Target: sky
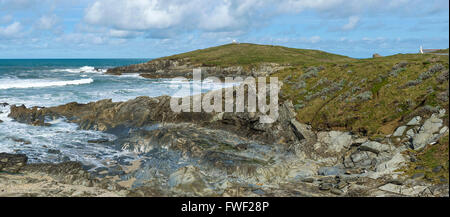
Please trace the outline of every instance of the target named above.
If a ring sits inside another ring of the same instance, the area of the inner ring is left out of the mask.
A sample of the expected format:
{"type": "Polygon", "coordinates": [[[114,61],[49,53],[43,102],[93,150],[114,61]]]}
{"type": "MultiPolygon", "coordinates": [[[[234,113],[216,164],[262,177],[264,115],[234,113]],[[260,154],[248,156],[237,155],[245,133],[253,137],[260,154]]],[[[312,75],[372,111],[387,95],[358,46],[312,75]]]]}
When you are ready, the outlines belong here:
{"type": "Polygon", "coordinates": [[[449,2],[445,0],[188,0],[43,0],[0,0],[0,58],[6,59],[21,58],[155,58],[230,43],[234,40],[244,43],[266,44],[308,49],[316,49],[357,58],[370,58],[372,54],[391,55],[399,53],[417,53],[421,44],[425,48],[449,48],[449,2]]]}

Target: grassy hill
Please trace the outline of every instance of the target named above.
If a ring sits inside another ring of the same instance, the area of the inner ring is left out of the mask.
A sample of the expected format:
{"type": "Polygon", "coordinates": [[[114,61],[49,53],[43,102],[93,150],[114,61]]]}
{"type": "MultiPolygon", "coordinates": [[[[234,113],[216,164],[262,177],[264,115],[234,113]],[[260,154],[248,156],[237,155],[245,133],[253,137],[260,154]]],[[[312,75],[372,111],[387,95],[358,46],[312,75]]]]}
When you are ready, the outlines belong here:
{"type": "MultiPolygon", "coordinates": [[[[441,108],[448,108],[448,73],[449,63],[448,56],[434,55],[402,54],[379,58],[355,60],[344,62],[325,62],[318,64],[306,64],[283,70],[276,74],[285,84],[282,88],[282,98],[292,100],[298,113],[298,120],[310,124],[317,129],[330,129],[347,130],[373,137],[384,136],[392,133],[399,126],[403,124],[416,115],[425,115],[441,108]]],[[[448,126],[448,115],[445,120],[448,126]]]]}
{"type": "MultiPolygon", "coordinates": [[[[449,60],[447,55],[425,54],[401,54],[383,57],[366,59],[356,59],[315,50],[295,49],[277,46],[269,46],[249,44],[230,44],[167,57],[162,59],[173,59],[188,58],[195,66],[227,66],[240,65],[247,69],[261,63],[273,63],[284,64],[286,68],[271,75],[279,78],[284,84],[280,93],[281,101],[288,100],[293,102],[297,115],[297,120],[311,125],[316,130],[335,130],[348,131],[369,137],[373,140],[381,139],[391,134],[400,126],[404,125],[417,115],[427,118],[433,113],[437,113],[440,109],[445,108],[444,125],[449,126],[449,87],[448,80],[449,60]]],[[[448,154],[449,146],[447,133],[436,145],[427,147],[424,151],[415,154],[417,159],[414,163],[410,163],[403,169],[406,174],[410,176],[418,172],[416,168],[422,168],[428,179],[438,183],[443,177],[448,181],[448,154]],[[431,171],[438,165],[446,165],[444,170],[437,173],[431,171]]],[[[435,53],[448,53],[448,49],[443,49],[435,53]]],[[[392,140],[396,143],[401,144],[400,140],[392,140]]]]}
{"type": "Polygon", "coordinates": [[[229,44],[221,46],[214,47],[162,58],[160,59],[176,59],[189,58],[193,64],[199,64],[205,66],[231,66],[238,65],[247,66],[260,63],[273,63],[295,65],[309,63],[332,62],[350,61],[354,59],[344,56],[338,55],[316,50],[298,49],[290,48],[279,46],[248,44],[229,44]]]}
{"type": "Polygon", "coordinates": [[[191,64],[198,66],[232,66],[239,65],[249,67],[263,63],[276,63],[288,66],[283,70],[271,76],[277,76],[284,84],[281,93],[281,100],[292,100],[298,114],[297,119],[301,122],[310,124],[316,129],[331,130],[343,130],[373,137],[384,137],[416,115],[426,115],[442,108],[448,108],[448,73],[449,63],[448,56],[429,54],[401,54],[379,58],[357,59],[316,50],[297,49],[278,46],[247,44],[229,44],[221,46],[214,47],[162,58],[160,59],[188,59],[191,64]]]}
{"type": "Polygon", "coordinates": [[[449,51],[449,48],[445,49],[442,49],[431,53],[447,53],[448,55],[449,51]]]}

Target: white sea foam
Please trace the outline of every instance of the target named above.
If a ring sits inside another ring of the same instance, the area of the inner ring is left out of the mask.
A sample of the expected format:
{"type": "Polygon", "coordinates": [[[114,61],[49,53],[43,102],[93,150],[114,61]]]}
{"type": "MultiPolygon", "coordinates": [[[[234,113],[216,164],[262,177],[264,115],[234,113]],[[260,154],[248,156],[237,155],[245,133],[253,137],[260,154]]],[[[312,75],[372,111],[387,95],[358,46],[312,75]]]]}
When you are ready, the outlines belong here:
{"type": "Polygon", "coordinates": [[[108,70],[104,69],[98,69],[94,67],[90,66],[82,66],[84,67],[76,68],[72,68],[58,69],[54,69],[50,71],[53,72],[61,72],[78,73],[98,73],[102,74],[106,72],[108,70]]]}
{"type": "Polygon", "coordinates": [[[87,78],[89,79],[84,79],[65,81],[44,80],[42,79],[24,79],[20,80],[16,79],[0,79],[0,89],[10,89],[15,88],[19,89],[30,88],[40,88],[47,87],[60,86],[73,85],[77,85],[88,84],[93,82],[95,81],[91,78],[87,78]]]}

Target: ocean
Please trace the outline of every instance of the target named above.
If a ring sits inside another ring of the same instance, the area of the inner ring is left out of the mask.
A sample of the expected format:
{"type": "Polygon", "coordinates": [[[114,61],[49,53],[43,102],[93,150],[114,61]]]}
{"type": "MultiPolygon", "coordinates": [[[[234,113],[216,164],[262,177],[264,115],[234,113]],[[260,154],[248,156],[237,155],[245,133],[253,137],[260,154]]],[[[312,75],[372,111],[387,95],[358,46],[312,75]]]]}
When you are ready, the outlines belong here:
{"type": "MultiPolygon", "coordinates": [[[[161,95],[182,96],[191,94],[190,92],[180,93],[178,89],[182,83],[167,79],[145,79],[136,74],[129,74],[121,76],[107,75],[103,73],[109,68],[146,62],[150,59],[36,59],[12,60],[0,59],[0,103],[6,103],[10,105],[41,106],[47,107],[60,105],[72,102],[85,103],[106,99],[111,99],[115,102],[130,100],[140,96],[156,97],[161,95]]],[[[56,163],[67,161],[78,161],[93,168],[102,167],[109,163],[125,156],[129,159],[136,158],[135,154],[101,144],[88,143],[89,140],[104,139],[112,141],[117,138],[113,135],[95,131],[79,130],[77,124],[69,123],[62,119],[52,121],[50,127],[34,126],[19,123],[7,117],[10,111],[10,107],[0,105],[0,129],[0,152],[27,154],[31,163],[48,162],[56,163]]],[[[203,85],[203,92],[223,87],[217,84],[203,85]]]]}

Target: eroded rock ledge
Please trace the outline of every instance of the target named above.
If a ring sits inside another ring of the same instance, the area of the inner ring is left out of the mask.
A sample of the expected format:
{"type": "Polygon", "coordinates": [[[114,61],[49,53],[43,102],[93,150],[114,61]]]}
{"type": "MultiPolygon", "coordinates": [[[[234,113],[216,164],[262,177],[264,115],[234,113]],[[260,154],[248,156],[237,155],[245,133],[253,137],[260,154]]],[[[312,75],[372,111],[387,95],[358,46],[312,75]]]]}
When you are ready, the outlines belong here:
{"type": "Polygon", "coordinates": [[[137,73],[146,78],[170,78],[181,77],[192,78],[193,68],[201,68],[203,77],[215,76],[220,78],[242,76],[252,76],[257,77],[261,76],[265,77],[282,69],[285,67],[274,63],[262,63],[249,69],[245,69],[241,66],[220,67],[216,66],[207,66],[199,64],[194,64],[187,58],[173,60],[169,59],[154,60],[146,63],[144,63],[108,69],[107,74],[119,75],[129,73],[137,73]]]}

